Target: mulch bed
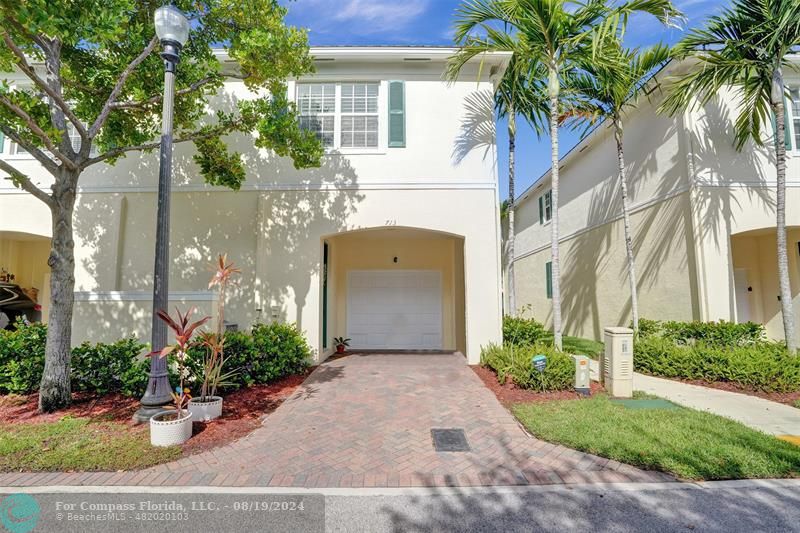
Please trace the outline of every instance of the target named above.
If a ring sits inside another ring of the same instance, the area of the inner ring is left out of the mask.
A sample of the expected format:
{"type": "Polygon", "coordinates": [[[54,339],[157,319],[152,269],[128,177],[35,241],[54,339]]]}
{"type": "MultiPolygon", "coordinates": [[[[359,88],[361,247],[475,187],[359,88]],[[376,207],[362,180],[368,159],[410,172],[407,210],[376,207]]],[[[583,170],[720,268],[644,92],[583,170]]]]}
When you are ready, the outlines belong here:
{"type": "MultiPolygon", "coordinates": [[[[516,403],[529,402],[536,402],[540,403],[558,400],[575,400],[584,398],[584,396],[574,391],[541,392],[519,387],[509,380],[504,384],[499,383],[497,376],[493,370],[479,365],[471,365],[472,369],[483,382],[495,395],[500,402],[506,406],[509,406],[516,403]]],[[[592,381],[590,385],[591,394],[595,394],[604,392],[604,388],[599,383],[592,381]]]]}
{"type": "Polygon", "coordinates": [[[773,393],[760,391],[743,386],[735,383],[727,382],[711,382],[699,380],[662,378],[684,383],[731,392],[754,396],[764,399],[793,406],[796,402],[800,401],[800,391],[785,393],[773,393]]]}
{"type": "MultiPolygon", "coordinates": [[[[263,418],[273,411],[297,389],[314,368],[303,374],[290,376],[268,385],[256,385],[227,393],[224,397],[223,416],[209,423],[193,423],[193,437],[182,446],[184,455],[190,455],[228,444],[248,434],[260,426],[263,418]]],[[[135,425],[131,418],[139,406],[138,399],[125,397],[118,394],[111,394],[99,398],[88,394],[74,393],[71,407],[54,413],[42,414],[37,413],[38,394],[0,396],[0,423],[45,423],[57,421],[65,416],[87,417],[97,421],[123,423],[136,433],[149,434],[146,424],[135,425]]]]}

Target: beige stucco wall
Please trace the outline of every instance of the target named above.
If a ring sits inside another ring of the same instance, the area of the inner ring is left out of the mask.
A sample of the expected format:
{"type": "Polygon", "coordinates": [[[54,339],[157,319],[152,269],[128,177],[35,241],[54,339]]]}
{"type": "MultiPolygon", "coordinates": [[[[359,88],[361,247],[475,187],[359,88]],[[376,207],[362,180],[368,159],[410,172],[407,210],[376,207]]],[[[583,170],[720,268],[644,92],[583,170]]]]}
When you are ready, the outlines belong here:
{"type": "MultiPolygon", "coordinates": [[[[448,306],[445,341],[448,347],[463,349],[471,362],[478,361],[481,346],[500,339],[500,284],[495,189],[456,190],[347,190],[307,191],[174,192],[172,205],[170,290],[198,294],[207,292],[208,264],[217,253],[225,253],[244,271],[238,286],[233,289],[227,308],[227,319],[246,329],[257,320],[284,320],[298,323],[321,358],[328,354],[321,351],[321,279],[322,249],[325,238],[332,242],[332,254],[346,262],[333,262],[334,276],[343,276],[348,268],[383,264],[387,253],[409,257],[407,265],[432,265],[446,273],[448,306]],[[367,233],[354,233],[352,238],[339,235],[351,230],[396,228],[418,228],[448,234],[448,238],[429,237],[411,245],[404,243],[387,244],[378,237],[367,243],[367,233]],[[343,248],[369,246],[370,252],[343,254],[338,243],[345,242],[343,248]],[[458,259],[463,266],[463,275],[453,267],[458,259]],[[458,326],[456,316],[464,316],[464,326],[458,326]],[[460,284],[465,290],[458,297],[455,287],[460,284]],[[463,252],[454,250],[463,237],[463,252]],[[459,341],[458,327],[463,328],[463,341],[459,341]],[[458,204],[458,213],[446,208],[458,204]]],[[[103,305],[80,301],[74,323],[74,342],[96,338],[118,322],[120,331],[135,332],[145,339],[149,326],[147,305],[140,300],[150,292],[155,222],[155,193],[134,193],[81,194],[81,215],[76,223],[77,289],[81,297],[89,298],[96,292],[117,291],[121,294],[103,296],[103,305]]],[[[346,298],[346,290],[334,283],[330,299],[339,303],[346,298]]],[[[329,325],[329,337],[341,334],[336,323],[329,325]]]]}
{"type": "MultiPolygon", "coordinates": [[[[626,257],[623,238],[624,230],[621,219],[581,233],[561,242],[562,278],[562,310],[564,331],[569,334],[602,340],[604,327],[614,325],[628,326],[631,319],[626,257]]],[[[695,259],[692,245],[688,194],[684,193],[651,207],[635,212],[632,217],[635,233],[635,255],[638,268],[640,315],[644,317],[683,320],[698,318],[699,312],[695,297],[695,259]]],[[[530,304],[533,317],[552,325],[552,301],[546,297],[545,263],[551,260],[548,247],[517,261],[515,270],[518,305],[530,304]]]]}
{"type": "Polygon", "coordinates": [[[391,229],[355,232],[328,239],[332,274],[330,280],[334,293],[330,327],[330,336],[345,336],[347,331],[347,274],[353,270],[434,270],[440,272],[442,277],[442,342],[444,350],[457,350],[465,344],[463,324],[466,316],[463,304],[463,296],[456,296],[457,290],[463,292],[463,280],[463,260],[457,263],[457,249],[463,248],[461,239],[439,234],[398,228],[391,229]]]}
{"type": "MultiPolygon", "coordinates": [[[[673,118],[655,113],[662,94],[656,91],[625,118],[625,154],[628,165],[633,230],[639,285],[640,316],[666,319],[737,320],[733,268],[757,251],[762,283],[777,287],[774,236],[775,173],[773,149],[766,131],[764,147],[750,143],[740,152],[733,147],[733,121],[737,115],[736,94],[728,90],[707,104],[673,118]],[[735,258],[730,241],[734,235],[771,228],[773,238],[762,237],[757,243],[743,239],[735,258]]],[[[565,331],[598,338],[603,326],[628,324],[630,302],[625,262],[615,142],[608,127],[602,126],[562,160],[560,221],[562,241],[562,274],[563,310],[565,331]]],[[[550,224],[539,224],[538,196],[550,187],[548,174],[522,196],[517,211],[517,304],[533,303],[535,316],[550,320],[550,301],[544,298],[544,263],[549,260],[550,224]]],[[[787,156],[787,225],[800,227],[800,175],[800,152],[794,151],[787,156]]],[[[775,294],[761,305],[768,332],[773,337],[782,337],[781,317],[774,314],[775,294]]],[[[793,291],[800,283],[796,232],[789,232],[789,252],[793,291]]],[[[791,78],[788,85],[800,85],[800,78],[791,78]]]]}

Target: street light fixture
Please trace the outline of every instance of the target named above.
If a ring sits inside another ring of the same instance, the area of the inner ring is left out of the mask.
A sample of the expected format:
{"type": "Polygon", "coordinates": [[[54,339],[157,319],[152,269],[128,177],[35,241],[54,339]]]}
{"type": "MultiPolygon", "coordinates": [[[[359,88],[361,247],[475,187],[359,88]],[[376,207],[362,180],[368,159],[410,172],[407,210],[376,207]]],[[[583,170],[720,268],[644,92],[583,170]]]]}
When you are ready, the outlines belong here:
{"type": "MultiPolygon", "coordinates": [[[[167,344],[167,328],[165,323],[158,318],[157,310],[167,310],[168,302],[170,203],[172,168],[174,82],[181,49],[188,39],[190,27],[189,21],[183,13],[173,5],[169,4],[156,9],[154,17],[155,29],[162,46],[161,56],[164,60],[164,91],[162,115],[162,131],[160,147],[158,198],[154,274],[151,351],[158,352],[167,344]]],[[[145,422],[172,401],[171,388],[168,377],[166,358],[155,356],[150,357],[150,370],[147,388],[140,401],[141,405],[133,418],[138,422],[145,422]]]]}

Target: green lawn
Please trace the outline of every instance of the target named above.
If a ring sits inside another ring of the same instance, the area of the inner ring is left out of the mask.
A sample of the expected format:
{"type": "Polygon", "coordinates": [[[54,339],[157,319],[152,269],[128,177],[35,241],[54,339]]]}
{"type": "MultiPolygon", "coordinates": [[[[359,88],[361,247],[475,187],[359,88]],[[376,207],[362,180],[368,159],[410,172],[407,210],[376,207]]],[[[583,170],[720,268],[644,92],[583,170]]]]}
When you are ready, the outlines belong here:
{"type": "Polygon", "coordinates": [[[575,354],[586,355],[595,360],[604,350],[604,344],[601,342],[577,337],[567,336],[562,337],[563,350],[571,354],[575,354]]]}
{"type": "Polygon", "coordinates": [[[689,480],[800,477],[800,447],[750,429],[736,422],[711,414],[684,408],[670,410],[655,409],[633,410],[611,403],[606,396],[596,396],[589,399],[513,405],[513,413],[532,433],[541,439],[643,468],[664,471],[689,480]]]}
{"type": "Polygon", "coordinates": [[[179,458],[182,454],[179,447],[158,448],[150,446],[147,426],[132,428],[128,425],[110,422],[93,422],[83,418],[66,417],[56,422],[0,424],[0,471],[109,471],[139,469],[179,458]]]}

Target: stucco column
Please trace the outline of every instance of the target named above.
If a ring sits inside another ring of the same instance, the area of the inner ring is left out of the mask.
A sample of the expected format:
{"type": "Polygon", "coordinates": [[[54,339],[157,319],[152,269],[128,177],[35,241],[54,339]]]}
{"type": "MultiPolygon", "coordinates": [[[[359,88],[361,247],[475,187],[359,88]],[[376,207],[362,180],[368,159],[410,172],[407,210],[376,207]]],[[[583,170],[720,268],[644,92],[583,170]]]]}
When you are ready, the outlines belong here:
{"type": "Polygon", "coordinates": [[[499,284],[500,277],[499,264],[495,255],[487,252],[486,246],[491,244],[472,241],[468,237],[464,243],[464,257],[466,328],[466,354],[469,364],[479,364],[481,348],[489,343],[502,343],[502,331],[501,292],[499,284]],[[486,309],[497,310],[489,314],[486,309]]]}

